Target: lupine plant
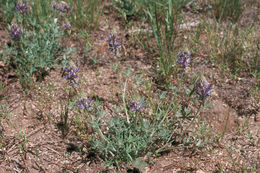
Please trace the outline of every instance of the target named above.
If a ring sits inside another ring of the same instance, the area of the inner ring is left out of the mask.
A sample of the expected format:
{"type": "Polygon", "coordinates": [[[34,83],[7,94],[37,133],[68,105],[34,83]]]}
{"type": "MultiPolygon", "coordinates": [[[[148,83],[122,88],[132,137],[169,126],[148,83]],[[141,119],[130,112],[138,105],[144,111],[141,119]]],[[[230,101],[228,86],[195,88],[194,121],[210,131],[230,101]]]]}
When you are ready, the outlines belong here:
{"type": "Polygon", "coordinates": [[[207,97],[210,96],[211,92],[213,88],[205,78],[203,75],[196,83],[193,90],[192,89],[191,94],[196,93],[196,96],[199,101],[199,105],[196,112],[192,115],[194,115],[194,117],[190,122],[184,129],[182,133],[182,139],[183,141],[188,130],[197,118],[199,116],[200,112],[206,106],[207,97]]]}
{"type": "Polygon", "coordinates": [[[73,11],[73,8],[69,5],[63,1],[59,3],[55,2],[53,2],[51,3],[51,7],[54,8],[54,9],[59,11],[63,13],[68,13],[73,11]]]}
{"type": "Polygon", "coordinates": [[[134,112],[136,112],[136,111],[138,112],[142,111],[140,110],[146,107],[142,104],[142,103],[134,101],[133,101],[129,103],[130,110],[134,112]]]}
{"type": "Polygon", "coordinates": [[[63,20],[62,22],[62,26],[68,29],[71,29],[72,27],[73,26],[69,23],[65,23],[63,20]]]}
{"type": "Polygon", "coordinates": [[[88,109],[92,106],[91,105],[92,100],[84,98],[80,98],[78,101],[78,104],[77,105],[79,108],[85,110],[83,109],[88,109]]]}
{"type": "MultiPolygon", "coordinates": [[[[145,155],[148,151],[159,154],[168,148],[172,143],[176,143],[179,139],[175,136],[180,127],[183,132],[183,141],[186,141],[190,137],[185,134],[193,123],[193,119],[188,126],[182,124],[182,120],[177,115],[180,109],[176,103],[176,98],[180,96],[175,95],[171,98],[164,96],[167,94],[159,94],[159,99],[157,104],[143,104],[143,101],[130,99],[129,103],[127,106],[129,111],[124,110],[125,104],[121,105],[123,110],[116,111],[117,115],[109,119],[108,123],[101,121],[95,124],[98,129],[102,129],[102,126],[107,127],[108,131],[102,135],[104,135],[106,140],[101,140],[102,136],[95,132],[91,142],[92,147],[99,156],[106,161],[107,166],[112,166],[110,165],[118,166],[125,162],[130,165],[133,162],[139,157],[145,155]],[[146,117],[144,107],[153,111],[151,117],[146,117]],[[159,139],[160,143],[157,142],[159,139]]],[[[201,105],[196,112],[190,114],[198,115],[202,107],[201,105]]],[[[189,95],[193,95],[198,88],[194,87],[194,90],[190,91],[189,95]]],[[[99,119],[103,119],[101,115],[98,115],[99,119]]],[[[127,73],[126,72],[127,77],[132,76],[127,73]]],[[[185,119],[189,117],[181,117],[185,119]]],[[[125,101],[123,93],[123,99],[125,101]]],[[[189,144],[191,143],[185,142],[189,144]]]]}
{"type": "Polygon", "coordinates": [[[15,8],[15,10],[19,11],[21,15],[22,14],[23,14],[27,12],[28,7],[26,2],[22,3],[24,2],[18,2],[15,8]]]}
{"type": "MultiPolygon", "coordinates": [[[[166,143],[172,140],[173,124],[167,122],[171,120],[169,120],[165,108],[156,108],[159,112],[160,116],[153,120],[142,117],[142,112],[146,105],[141,101],[144,99],[130,101],[128,105],[129,110],[129,114],[137,114],[140,116],[130,116],[129,122],[125,115],[123,117],[120,110],[115,117],[108,118],[108,120],[104,121],[106,112],[94,101],[82,96],[80,92],[76,92],[78,98],[76,102],[74,102],[75,106],[79,108],[79,115],[76,115],[74,122],[76,123],[86,124],[91,127],[93,131],[91,135],[92,136],[90,142],[91,147],[101,158],[105,160],[107,166],[119,166],[123,163],[131,163],[139,157],[145,155],[149,151],[155,151],[159,152],[164,149],[159,149],[166,143]],[[102,131],[106,126],[109,131],[102,131]],[[158,141],[163,141],[163,143],[159,143],[158,141]],[[81,122],[78,121],[80,117],[81,122]]],[[[68,74],[64,75],[69,80],[73,80],[78,77],[75,73],[75,70],[68,69],[68,74]]],[[[66,123],[68,122],[68,111],[63,121],[66,123]]],[[[73,98],[70,96],[70,103],[73,103],[74,94],[73,98]]],[[[78,127],[83,127],[79,125],[78,127]]]]}
{"type": "Polygon", "coordinates": [[[118,47],[122,45],[122,43],[118,41],[116,41],[116,37],[113,33],[111,36],[109,33],[107,42],[109,46],[109,50],[113,52],[115,56],[117,53],[117,51],[118,47]]]}
{"type": "Polygon", "coordinates": [[[78,83],[77,80],[76,80],[78,76],[77,73],[79,71],[79,67],[78,67],[74,65],[70,66],[69,66],[65,68],[64,73],[64,78],[67,79],[69,84],[73,86],[75,86],[79,85],[79,81],[78,83]]]}
{"type": "Polygon", "coordinates": [[[79,103],[77,104],[76,105],[75,99],[78,95],[79,89],[78,91],[78,86],[81,84],[76,80],[78,79],[78,75],[77,73],[79,72],[80,68],[78,67],[71,61],[68,66],[64,69],[63,76],[66,79],[69,86],[68,90],[65,89],[66,94],[65,95],[67,96],[65,100],[66,102],[65,104],[63,100],[61,100],[61,106],[64,107],[64,111],[61,114],[61,120],[59,124],[62,132],[63,136],[66,136],[68,131],[71,124],[70,125],[68,121],[69,119],[69,114],[71,113],[75,106],[76,106],[83,110],[91,107],[90,105],[91,101],[87,100],[84,98],[79,98],[77,102],[79,103]]]}
{"type": "MultiPolygon", "coordinates": [[[[100,129],[103,126],[108,126],[108,132],[104,133],[105,139],[107,140],[100,140],[101,138],[98,133],[95,133],[91,141],[92,147],[100,157],[106,161],[106,166],[119,166],[123,163],[131,164],[136,159],[145,154],[149,151],[154,152],[162,147],[162,145],[171,140],[172,134],[174,125],[166,124],[167,120],[163,117],[157,117],[157,120],[152,121],[141,116],[131,116],[129,123],[126,118],[122,117],[119,113],[117,116],[109,119],[108,123],[102,122],[101,121],[98,125],[100,129]],[[162,142],[163,143],[158,143],[158,140],[162,142]]],[[[161,114],[163,114],[163,110],[157,109],[162,111],[161,114]]],[[[136,109],[132,110],[136,112],[136,109]]],[[[141,108],[139,111],[141,114],[141,108]]]]}
{"type": "Polygon", "coordinates": [[[186,67],[190,64],[191,60],[191,52],[189,51],[187,52],[183,52],[179,53],[177,57],[178,59],[177,63],[181,64],[183,67],[186,67]]]}
{"type": "Polygon", "coordinates": [[[197,83],[196,88],[197,86],[196,93],[197,97],[201,100],[203,101],[209,96],[210,96],[211,91],[213,88],[208,82],[206,79],[204,80],[199,80],[197,83]]]}
{"type": "Polygon", "coordinates": [[[7,45],[7,46],[3,53],[3,58],[7,63],[12,65],[17,73],[19,78],[20,83],[22,84],[23,88],[30,88],[35,81],[41,81],[47,73],[47,71],[55,67],[55,62],[59,62],[58,55],[56,54],[62,50],[58,40],[63,33],[58,30],[58,26],[55,24],[43,24],[41,27],[43,33],[40,33],[35,30],[32,32],[24,31],[22,32],[20,27],[16,24],[12,24],[10,34],[11,38],[15,41],[15,44],[7,45]],[[18,42],[16,41],[21,40],[18,42]]]}
{"type": "Polygon", "coordinates": [[[16,24],[11,24],[11,28],[10,35],[12,39],[12,40],[16,40],[16,41],[21,39],[22,31],[20,27],[16,24]]]}

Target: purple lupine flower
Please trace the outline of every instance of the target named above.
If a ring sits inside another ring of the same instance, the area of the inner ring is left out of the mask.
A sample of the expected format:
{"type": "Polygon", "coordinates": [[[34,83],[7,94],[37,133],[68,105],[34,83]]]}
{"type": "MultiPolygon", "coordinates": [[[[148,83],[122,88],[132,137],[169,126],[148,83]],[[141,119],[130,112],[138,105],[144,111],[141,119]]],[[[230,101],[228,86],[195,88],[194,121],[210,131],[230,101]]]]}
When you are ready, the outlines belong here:
{"type": "Polygon", "coordinates": [[[68,13],[73,11],[73,8],[64,2],[59,3],[59,4],[55,2],[52,2],[51,5],[52,9],[53,7],[54,9],[59,11],[63,13],[68,13]]]}
{"type": "Polygon", "coordinates": [[[68,29],[71,29],[72,27],[73,26],[69,23],[66,23],[62,22],[62,26],[68,29]]]}
{"type": "Polygon", "coordinates": [[[141,112],[139,111],[145,107],[142,103],[133,101],[129,103],[129,108],[130,106],[131,111],[136,112],[134,111],[141,112]]]}
{"type": "Polygon", "coordinates": [[[20,40],[22,32],[21,28],[16,24],[11,24],[11,28],[10,35],[13,41],[14,40],[20,40]]]}
{"type": "Polygon", "coordinates": [[[213,88],[208,82],[206,79],[205,80],[201,81],[203,80],[199,80],[196,85],[197,91],[196,89],[196,94],[199,99],[201,100],[205,100],[206,97],[210,96],[211,93],[210,93],[213,88]]]}
{"type": "Polygon", "coordinates": [[[87,109],[91,107],[91,103],[92,101],[88,99],[82,98],[81,97],[78,101],[78,102],[77,106],[81,109],[87,109]]]}
{"type": "Polygon", "coordinates": [[[109,45],[109,50],[111,50],[116,56],[117,50],[117,48],[123,44],[121,42],[117,42],[116,40],[116,36],[114,35],[108,35],[108,38],[110,38],[106,41],[109,45]]]}
{"type": "Polygon", "coordinates": [[[76,80],[77,76],[78,78],[77,72],[79,71],[79,67],[74,66],[70,66],[66,68],[65,67],[64,74],[64,78],[68,80],[69,84],[75,86],[79,85],[79,84],[76,80]]]}
{"type": "Polygon", "coordinates": [[[178,54],[177,58],[178,58],[177,64],[178,63],[183,65],[183,67],[187,67],[191,60],[191,52],[189,51],[187,52],[180,52],[182,53],[178,54]]]}
{"type": "Polygon", "coordinates": [[[26,1],[25,3],[19,2],[18,2],[15,8],[15,10],[19,11],[21,15],[22,14],[26,12],[27,12],[27,7],[28,9],[27,5],[26,1]]]}
{"type": "Polygon", "coordinates": [[[56,9],[64,13],[67,13],[72,12],[73,8],[72,10],[72,7],[66,4],[62,3],[63,4],[59,4],[61,5],[56,9]]]}

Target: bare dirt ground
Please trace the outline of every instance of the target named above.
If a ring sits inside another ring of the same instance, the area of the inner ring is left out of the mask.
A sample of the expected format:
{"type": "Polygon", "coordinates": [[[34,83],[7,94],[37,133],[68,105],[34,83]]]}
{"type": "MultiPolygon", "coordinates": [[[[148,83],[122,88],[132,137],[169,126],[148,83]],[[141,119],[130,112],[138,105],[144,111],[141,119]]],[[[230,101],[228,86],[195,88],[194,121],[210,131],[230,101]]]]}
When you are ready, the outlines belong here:
{"type": "MultiPolygon", "coordinates": [[[[0,92],[0,105],[5,105],[5,112],[1,114],[0,134],[3,136],[0,140],[2,144],[0,152],[0,172],[85,172],[89,173],[104,172],[116,172],[113,169],[104,169],[104,163],[95,157],[95,153],[88,152],[87,141],[80,140],[74,133],[70,132],[64,138],[58,126],[60,119],[60,107],[57,103],[63,96],[63,89],[66,82],[61,76],[61,69],[52,70],[42,84],[37,84],[34,89],[25,96],[14,71],[2,62],[0,62],[0,81],[4,88],[0,92]],[[83,148],[82,152],[78,152],[77,145],[83,148]],[[39,98],[43,98],[46,102],[39,102],[39,98]]],[[[214,92],[210,98],[213,104],[210,108],[202,112],[201,117],[211,127],[213,136],[221,135],[217,143],[208,143],[204,148],[190,148],[183,146],[174,147],[157,158],[149,158],[149,165],[141,172],[152,173],[195,172],[199,173],[218,172],[242,172],[243,168],[246,172],[260,172],[260,119],[259,104],[250,94],[250,90],[259,84],[252,77],[246,76],[236,80],[226,79],[220,84],[214,86],[214,92]]],[[[111,62],[119,61],[122,69],[126,69],[129,65],[135,70],[146,70],[152,68],[152,56],[143,51],[140,47],[129,42],[125,36],[128,31],[125,31],[118,20],[118,16],[113,14],[106,16],[105,12],[105,16],[109,21],[109,25],[101,22],[100,27],[93,35],[95,48],[88,53],[89,57],[96,56],[99,60],[97,64],[91,64],[90,59],[83,56],[84,50],[79,50],[73,54],[73,59],[81,68],[80,73],[86,82],[85,92],[102,99],[107,110],[117,100],[119,78],[115,73],[111,62]],[[124,43],[116,60],[104,45],[110,30],[116,30],[118,38],[124,43]]],[[[7,44],[9,39],[7,31],[1,26],[0,35],[0,41],[2,45],[7,44]]],[[[76,48],[81,46],[81,40],[68,38],[66,45],[76,48]]],[[[140,170],[126,167],[116,171],[121,172],[140,172],[140,170]]],[[[251,14],[255,16],[259,8],[255,7],[251,13],[246,11],[244,15],[251,14]]],[[[219,72],[211,67],[206,67],[211,73],[218,74],[219,72]]],[[[212,84],[216,79],[210,78],[212,84]]],[[[259,24],[260,18],[255,17],[259,24]]]]}

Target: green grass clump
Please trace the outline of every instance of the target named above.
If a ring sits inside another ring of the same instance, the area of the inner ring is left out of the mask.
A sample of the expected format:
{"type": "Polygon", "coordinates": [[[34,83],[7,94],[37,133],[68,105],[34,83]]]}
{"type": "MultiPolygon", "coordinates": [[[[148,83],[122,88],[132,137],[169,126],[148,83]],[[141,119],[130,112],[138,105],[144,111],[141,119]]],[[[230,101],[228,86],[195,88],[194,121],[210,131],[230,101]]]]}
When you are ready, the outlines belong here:
{"type": "Polygon", "coordinates": [[[158,50],[158,59],[157,72],[160,74],[156,77],[167,87],[169,86],[171,77],[176,70],[176,61],[175,50],[176,46],[175,41],[177,37],[177,29],[180,19],[181,8],[189,1],[181,0],[175,1],[171,0],[165,1],[167,0],[161,1],[152,1],[146,0],[146,11],[147,17],[155,39],[158,50]]]}
{"type": "Polygon", "coordinates": [[[237,24],[222,24],[212,21],[211,21],[205,25],[205,29],[207,36],[206,41],[208,46],[207,48],[209,52],[208,53],[215,64],[221,64],[220,68],[222,72],[226,72],[231,75],[238,76],[243,73],[247,73],[251,74],[256,77],[259,70],[258,66],[257,57],[259,53],[257,46],[257,42],[253,33],[255,29],[253,27],[249,27],[241,29],[237,24]]]}
{"type": "Polygon", "coordinates": [[[238,20],[241,15],[243,11],[242,3],[241,0],[214,0],[213,7],[214,16],[215,16],[217,20],[230,20],[234,22],[238,21],[238,20]]]}
{"type": "Polygon", "coordinates": [[[102,10],[101,5],[102,1],[100,0],[68,0],[73,9],[73,13],[70,17],[70,22],[71,20],[72,25],[79,29],[86,28],[90,31],[97,28],[98,26],[99,20],[102,15],[102,10]]]}

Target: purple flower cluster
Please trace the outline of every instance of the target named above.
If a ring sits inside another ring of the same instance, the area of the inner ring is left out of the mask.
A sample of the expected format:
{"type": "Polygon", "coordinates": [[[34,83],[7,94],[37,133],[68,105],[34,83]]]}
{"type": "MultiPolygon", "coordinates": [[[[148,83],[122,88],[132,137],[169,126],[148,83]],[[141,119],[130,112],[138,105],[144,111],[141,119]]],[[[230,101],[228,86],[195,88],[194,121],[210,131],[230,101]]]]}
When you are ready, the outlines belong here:
{"type": "Polygon", "coordinates": [[[81,109],[87,109],[91,107],[91,103],[92,101],[88,99],[82,98],[81,97],[78,101],[78,102],[77,106],[81,109]]]}
{"type": "Polygon", "coordinates": [[[22,32],[21,28],[16,24],[11,24],[11,28],[10,35],[13,41],[14,40],[20,40],[22,32]]]}
{"type": "Polygon", "coordinates": [[[26,1],[25,3],[19,2],[18,2],[15,8],[15,10],[19,11],[21,15],[22,14],[23,14],[27,12],[27,7],[28,9],[26,1]]]}
{"type": "Polygon", "coordinates": [[[196,91],[197,97],[201,100],[205,100],[206,98],[206,97],[210,96],[211,93],[210,93],[213,88],[208,82],[207,80],[201,81],[203,80],[201,80],[197,82],[196,86],[197,90],[196,91]]]}
{"type": "Polygon", "coordinates": [[[133,101],[129,103],[129,108],[130,106],[131,111],[136,112],[134,111],[140,112],[140,110],[144,108],[144,105],[142,103],[133,101]]]}
{"type": "Polygon", "coordinates": [[[51,5],[52,9],[53,7],[54,9],[59,11],[63,13],[68,13],[73,11],[73,8],[65,3],[65,2],[58,3],[54,2],[52,2],[51,5]]]}
{"type": "Polygon", "coordinates": [[[68,29],[71,29],[72,27],[73,26],[69,23],[66,23],[62,22],[62,26],[68,29]]]}
{"type": "Polygon", "coordinates": [[[177,64],[178,63],[183,65],[183,67],[187,67],[188,65],[191,61],[191,52],[189,51],[187,52],[180,52],[182,53],[178,54],[177,58],[178,58],[177,64]]]}
{"type": "Polygon", "coordinates": [[[72,80],[77,78],[79,76],[76,74],[79,70],[79,67],[73,66],[75,67],[68,66],[70,67],[65,68],[65,76],[64,77],[69,80],[72,80]]]}
{"type": "Polygon", "coordinates": [[[109,45],[109,50],[111,50],[116,56],[117,50],[117,48],[123,44],[121,42],[117,42],[116,40],[116,36],[114,35],[108,35],[109,40],[108,38],[107,42],[109,45]]]}
{"type": "Polygon", "coordinates": [[[79,71],[79,67],[74,66],[70,66],[66,68],[65,69],[64,74],[64,78],[68,80],[69,82],[69,84],[74,85],[78,85],[78,81],[77,83],[76,78],[78,77],[77,72],[79,71]]]}

